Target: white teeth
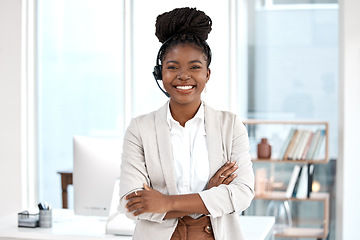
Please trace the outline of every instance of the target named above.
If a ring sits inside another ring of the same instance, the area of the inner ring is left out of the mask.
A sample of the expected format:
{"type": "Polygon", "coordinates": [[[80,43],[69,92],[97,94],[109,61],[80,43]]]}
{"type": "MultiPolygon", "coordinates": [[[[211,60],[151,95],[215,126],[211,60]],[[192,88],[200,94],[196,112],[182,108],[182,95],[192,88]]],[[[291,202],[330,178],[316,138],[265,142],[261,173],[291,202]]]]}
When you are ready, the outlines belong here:
{"type": "Polygon", "coordinates": [[[190,89],[194,86],[176,86],[177,89],[186,90],[190,89]]]}

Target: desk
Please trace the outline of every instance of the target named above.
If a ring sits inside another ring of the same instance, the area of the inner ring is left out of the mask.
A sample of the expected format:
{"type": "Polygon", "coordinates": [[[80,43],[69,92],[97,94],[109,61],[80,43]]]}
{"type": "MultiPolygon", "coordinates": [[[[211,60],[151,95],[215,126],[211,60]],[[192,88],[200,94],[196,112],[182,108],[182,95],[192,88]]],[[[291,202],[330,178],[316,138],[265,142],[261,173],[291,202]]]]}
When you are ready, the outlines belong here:
{"type": "Polygon", "coordinates": [[[17,213],[5,216],[0,218],[0,240],[58,240],[62,239],[69,240],[99,240],[103,239],[116,240],[131,240],[132,236],[118,236],[105,234],[106,218],[74,215],[73,211],[66,209],[53,209],[53,221],[52,228],[17,228],[17,213]]]}
{"type": "MultiPolygon", "coordinates": [[[[6,216],[0,217],[0,240],[7,240],[58,240],[63,239],[68,240],[98,240],[102,239],[119,240],[132,240],[131,236],[117,236],[105,234],[105,218],[80,216],[74,215],[72,210],[62,209],[53,209],[53,228],[17,228],[17,215],[16,213],[6,216]]],[[[274,217],[250,216],[241,216],[241,224],[244,236],[246,240],[272,240],[273,236],[272,232],[275,221],[274,217]]]]}
{"type": "Polygon", "coordinates": [[[64,209],[67,209],[68,207],[68,198],[67,191],[68,185],[74,184],[73,183],[73,173],[71,172],[57,172],[61,175],[61,179],[62,197],[62,204],[64,209]]]}

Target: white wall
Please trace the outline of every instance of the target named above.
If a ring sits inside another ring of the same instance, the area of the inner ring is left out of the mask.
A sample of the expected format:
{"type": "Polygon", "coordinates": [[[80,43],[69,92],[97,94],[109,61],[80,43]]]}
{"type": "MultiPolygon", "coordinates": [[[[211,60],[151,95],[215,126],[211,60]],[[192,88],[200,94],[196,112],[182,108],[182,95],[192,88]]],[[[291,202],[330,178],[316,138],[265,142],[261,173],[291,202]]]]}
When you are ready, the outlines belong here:
{"type": "Polygon", "coordinates": [[[21,0],[0,0],[0,216],[17,211],[21,210],[21,167],[21,0]]]}
{"type": "Polygon", "coordinates": [[[336,209],[336,239],[354,239],[358,232],[358,225],[360,217],[360,206],[359,202],[360,196],[359,179],[360,161],[359,146],[360,126],[360,29],[360,0],[341,0],[339,11],[340,20],[339,24],[340,36],[340,48],[339,89],[339,157],[337,164],[337,185],[336,200],[337,204],[336,209]]]}

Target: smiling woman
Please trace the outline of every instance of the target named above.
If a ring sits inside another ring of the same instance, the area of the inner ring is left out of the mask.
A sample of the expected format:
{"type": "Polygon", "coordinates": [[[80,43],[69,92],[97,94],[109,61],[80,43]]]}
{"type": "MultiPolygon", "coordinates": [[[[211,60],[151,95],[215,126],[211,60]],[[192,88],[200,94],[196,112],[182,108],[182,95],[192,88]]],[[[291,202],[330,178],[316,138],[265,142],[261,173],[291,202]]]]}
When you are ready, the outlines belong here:
{"type": "Polygon", "coordinates": [[[248,135],[244,126],[236,115],[230,112],[214,110],[201,100],[201,94],[210,77],[211,50],[206,41],[213,22],[205,13],[194,8],[178,8],[158,16],[156,23],[156,35],[163,44],[159,51],[154,73],[155,80],[162,80],[164,88],[163,92],[171,99],[158,110],[133,119],[125,134],[121,170],[120,188],[121,204],[128,217],[138,219],[133,239],[173,239],[243,239],[238,213],[248,208],[254,195],[254,179],[252,165],[250,158],[248,135]]]}
{"type": "Polygon", "coordinates": [[[185,122],[194,116],[201,103],[201,94],[206,84],[210,77],[210,69],[207,67],[205,54],[197,47],[192,44],[183,44],[172,47],[166,54],[164,60],[164,67],[162,68],[163,84],[165,89],[170,96],[170,107],[173,118],[179,122],[181,126],[185,126],[185,122]],[[186,108],[190,110],[184,111],[191,115],[184,115],[180,109],[184,109],[186,108]]]}

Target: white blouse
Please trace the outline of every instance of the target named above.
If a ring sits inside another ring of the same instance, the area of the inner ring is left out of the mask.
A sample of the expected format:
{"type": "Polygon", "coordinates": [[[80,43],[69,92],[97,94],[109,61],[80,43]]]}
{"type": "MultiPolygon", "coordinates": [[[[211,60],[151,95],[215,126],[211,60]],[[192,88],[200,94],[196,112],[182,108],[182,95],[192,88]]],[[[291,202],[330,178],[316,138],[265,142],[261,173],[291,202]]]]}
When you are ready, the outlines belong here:
{"type": "Polygon", "coordinates": [[[174,120],[171,114],[169,104],[168,106],[167,119],[171,132],[171,143],[174,162],[176,183],[178,194],[198,193],[204,190],[208,181],[209,175],[209,160],[208,153],[204,120],[204,107],[202,102],[197,112],[194,117],[185,123],[185,127],[182,127],[178,122],[174,120]]]}

